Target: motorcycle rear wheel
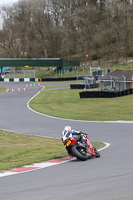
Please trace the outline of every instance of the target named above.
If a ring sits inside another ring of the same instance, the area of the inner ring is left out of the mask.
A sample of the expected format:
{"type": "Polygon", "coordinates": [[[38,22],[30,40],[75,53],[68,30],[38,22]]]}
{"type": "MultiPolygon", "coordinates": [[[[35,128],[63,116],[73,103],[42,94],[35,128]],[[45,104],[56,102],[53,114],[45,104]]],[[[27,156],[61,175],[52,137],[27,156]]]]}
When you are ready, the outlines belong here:
{"type": "Polygon", "coordinates": [[[91,157],[87,155],[84,155],[80,152],[79,151],[77,147],[78,146],[73,146],[71,149],[72,152],[74,156],[83,161],[85,161],[89,158],[91,157]]]}

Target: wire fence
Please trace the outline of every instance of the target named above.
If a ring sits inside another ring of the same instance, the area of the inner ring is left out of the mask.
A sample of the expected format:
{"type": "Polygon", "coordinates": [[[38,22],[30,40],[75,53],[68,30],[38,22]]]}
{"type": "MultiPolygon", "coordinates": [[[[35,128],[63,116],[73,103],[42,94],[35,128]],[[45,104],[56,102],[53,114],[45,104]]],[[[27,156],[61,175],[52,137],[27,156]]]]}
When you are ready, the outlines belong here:
{"type": "Polygon", "coordinates": [[[11,72],[5,73],[5,78],[35,78],[35,70],[12,70],[11,72]]]}

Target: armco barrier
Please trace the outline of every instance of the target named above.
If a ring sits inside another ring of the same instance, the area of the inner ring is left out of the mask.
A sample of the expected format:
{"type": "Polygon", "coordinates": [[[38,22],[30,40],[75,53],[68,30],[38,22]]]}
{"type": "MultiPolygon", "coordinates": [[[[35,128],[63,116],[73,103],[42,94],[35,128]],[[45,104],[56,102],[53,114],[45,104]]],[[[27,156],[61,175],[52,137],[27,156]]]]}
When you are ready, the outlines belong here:
{"type": "Polygon", "coordinates": [[[56,77],[58,78],[42,78],[43,83],[44,82],[51,81],[68,81],[77,80],[77,77],[58,77],[60,78],[56,77]]]}
{"type": "MultiPolygon", "coordinates": [[[[46,82],[47,81],[69,81],[78,80],[76,81],[80,80],[84,80],[84,76],[74,76],[72,77],[62,77],[48,78],[42,78],[42,81],[46,82]]],[[[93,76],[88,76],[90,75],[86,76],[91,78],[93,76]]]]}
{"type": "Polygon", "coordinates": [[[41,80],[38,78],[0,78],[0,82],[38,82],[41,80]]]}
{"type": "MultiPolygon", "coordinates": [[[[17,78],[19,80],[15,81],[16,78],[4,78],[0,78],[0,82],[12,82],[10,81],[14,82],[18,82],[21,81],[28,82],[33,81],[37,82],[41,82],[56,81],[67,81],[80,80],[84,80],[84,78],[83,77],[85,76],[75,76],[73,77],[62,77],[48,78],[17,78]]],[[[75,87],[74,89],[76,89],[75,87]]]]}
{"type": "Polygon", "coordinates": [[[70,88],[73,89],[84,89],[85,88],[85,84],[70,84],[70,88]]]}
{"type": "Polygon", "coordinates": [[[34,82],[40,82],[45,81],[43,82],[54,81],[68,81],[77,80],[77,77],[62,77],[60,78],[0,78],[0,82],[21,82],[19,81],[23,82],[22,81],[27,82],[34,81],[32,82],[36,81],[34,82]]]}
{"type": "Polygon", "coordinates": [[[119,92],[113,91],[84,91],[79,93],[81,99],[82,98],[112,98],[119,97],[127,95],[133,94],[133,89],[126,89],[128,90],[118,91],[119,92]]]}

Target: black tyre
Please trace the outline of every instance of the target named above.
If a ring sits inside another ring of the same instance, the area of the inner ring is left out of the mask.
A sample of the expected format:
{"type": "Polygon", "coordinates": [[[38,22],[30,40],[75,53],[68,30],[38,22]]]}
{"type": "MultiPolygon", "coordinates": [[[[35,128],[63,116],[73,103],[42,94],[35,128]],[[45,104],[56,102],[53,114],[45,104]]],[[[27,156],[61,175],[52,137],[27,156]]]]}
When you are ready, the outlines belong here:
{"type": "Polygon", "coordinates": [[[94,148],[95,153],[95,157],[98,158],[100,157],[100,153],[98,152],[96,148],[94,148]]]}
{"type": "Polygon", "coordinates": [[[80,147],[74,146],[71,148],[71,150],[74,156],[83,161],[86,161],[90,156],[84,154],[84,155],[79,151],[82,150],[78,148],[80,147]]]}
{"type": "Polygon", "coordinates": [[[100,153],[98,152],[99,153],[95,154],[95,157],[98,158],[100,157],[100,153]]]}

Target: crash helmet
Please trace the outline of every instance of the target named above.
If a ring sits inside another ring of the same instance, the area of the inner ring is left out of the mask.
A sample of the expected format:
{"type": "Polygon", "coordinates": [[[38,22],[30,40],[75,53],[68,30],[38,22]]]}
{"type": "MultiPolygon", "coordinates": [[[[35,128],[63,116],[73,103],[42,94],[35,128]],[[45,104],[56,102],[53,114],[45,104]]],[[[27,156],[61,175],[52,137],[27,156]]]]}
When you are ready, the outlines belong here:
{"type": "Polygon", "coordinates": [[[72,130],[71,126],[65,126],[64,131],[68,132],[72,130]]]}

